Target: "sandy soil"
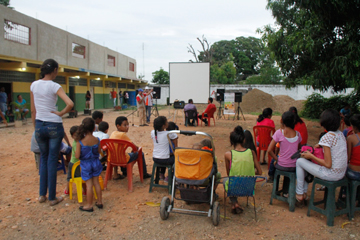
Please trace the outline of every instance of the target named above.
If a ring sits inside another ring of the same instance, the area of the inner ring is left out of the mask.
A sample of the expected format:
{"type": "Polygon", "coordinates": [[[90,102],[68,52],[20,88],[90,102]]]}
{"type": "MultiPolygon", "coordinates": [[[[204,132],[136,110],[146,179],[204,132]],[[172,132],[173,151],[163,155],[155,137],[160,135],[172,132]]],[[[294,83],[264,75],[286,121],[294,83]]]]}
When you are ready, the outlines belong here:
{"type": "MultiPolygon", "coordinates": [[[[138,171],[134,167],[134,193],[127,193],[127,180],[113,181],[108,182],[108,190],[103,191],[104,205],[104,210],[94,209],[93,213],[79,212],[76,193],[72,201],[66,196],[64,201],[57,206],[51,207],[47,203],[41,204],[37,202],[39,182],[39,177],[35,165],[34,157],[30,149],[30,141],[33,127],[30,123],[20,128],[0,128],[0,168],[2,175],[3,183],[0,188],[0,239],[350,239],[360,239],[359,229],[360,221],[360,212],[355,213],[355,219],[341,229],[341,224],[348,221],[347,217],[343,215],[335,218],[335,227],[326,227],[326,217],[312,211],[310,218],[306,216],[307,208],[297,209],[293,212],[289,212],[287,204],[274,200],[273,205],[269,205],[270,195],[272,184],[258,185],[256,189],[256,205],[258,222],[255,221],[252,203],[246,208],[246,198],[240,199],[241,205],[245,207],[244,213],[240,215],[231,215],[230,210],[230,203],[226,202],[228,220],[221,219],[220,225],[214,228],[210,218],[177,214],[171,213],[168,221],[161,221],[158,207],[145,206],[145,202],[159,203],[163,197],[168,195],[167,190],[156,188],[149,194],[149,178],[142,184],[139,179],[138,171]]],[[[216,127],[186,127],[181,123],[181,113],[177,119],[180,129],[203,131],[213,136],[215,143],[220,173],[225,177],[224,153],[231,149],[228,138],[231,130],[238,124],[250,130],[255,123],[256,116],[250,115],[245,115],[246,121],[216,120],[216,127]]],[[[150,138],[151,127],[135,127],[130,127],[129,135],[136,144],[143,147],[146,156],[147,168],[150,173],[152,166],[152,142],[150,138]]],[[[308,127],[310,145],[315,143],[321,130],[316,122],[306,122],[308,127]]],[[[105,114],[104,118],[110,125],[110,133],[115,130],[114,122],[117,116],[130,114],[130,112],[111,112],[105,114]]],[[[60,170],[58,174],[57,194],[62,195],[66,184],[66,176],[60,170]]],[[[180,146],[189,147],[200,138],[180,136],[179,141],[180,146]]],[[[64,119],[64,127],[68,133],[71,126],[80,124],[84,116],[73,119],[64,119]]],[[[208,210],[208,205],[185,205],[182,201],[177,201],[175,206],[196,209],[208,210]]],[[[224,214],[223,189],[220,185],[216,192],[220,195],[221,214],[224,214]]],[[[280,118],[276,115],[273,119],[278,127],[280,118]]],[[[163,109],[160,113],[168,117],[168,109],[163,109]]],[[[138,119],[129,117],[130,122],[138,124],[138,119]]],[[[262,166],[264,171],[264,176],[267,176],[266,166],[262,166]]],[[[317,192],[315,197],[320,198],[323,193],[317,192]]]]}

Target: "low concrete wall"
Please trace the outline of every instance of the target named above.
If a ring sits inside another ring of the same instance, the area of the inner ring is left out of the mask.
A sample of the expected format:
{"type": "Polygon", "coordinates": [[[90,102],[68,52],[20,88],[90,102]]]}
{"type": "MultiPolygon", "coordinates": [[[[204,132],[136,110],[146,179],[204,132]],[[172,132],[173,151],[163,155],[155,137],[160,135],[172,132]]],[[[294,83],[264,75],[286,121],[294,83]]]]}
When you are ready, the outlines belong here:
{"type": "MultiPolygon", "coordinates": [[[[330,90],[322,92],[318,90],[314,90],[310,87],[302,85],[289,89],[288,89],[283,85],[210,85],[210,93],[209,93],[211,97],[215,98],[216,94],[215,94],[217,89],[225,89],[226,92],[236,92],[241,91],[245,94],[255,88],[260,90],[273,96],[280,95],[286,95],[291,97],[295,100],[306,100],[307,97],[313,93],[318,93],[322,95],[327,98],[335,95],[344,94],[348,94],[355,89],[351,88],[347,88],[344,92],[340,93],[334,93],[330,90]]],[[[166,84],[161,85],[149,85],[152,87],[156,86],[157,87],[161,87],[161,99],[157,100],[159,105],[164,105],[167,103],[166,101],[169,96],[170,85],[166,84]]],[[[180,99],[183,100],[187,103],[187,99],[180,99]]]]}

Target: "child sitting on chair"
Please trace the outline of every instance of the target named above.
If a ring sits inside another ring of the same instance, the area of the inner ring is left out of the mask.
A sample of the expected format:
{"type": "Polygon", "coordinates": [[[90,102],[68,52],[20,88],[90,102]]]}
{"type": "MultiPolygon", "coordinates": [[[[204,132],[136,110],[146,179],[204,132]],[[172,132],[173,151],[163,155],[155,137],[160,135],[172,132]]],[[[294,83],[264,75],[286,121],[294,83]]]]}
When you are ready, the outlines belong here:
{"type": "Polygon", "coordinates": [[[100,151],[101,151],[99,138],[94,137],[92,134],[95,128],[95,121],[91,118],[87,116],[82,122],[75,134],[75,140],[77,140],[76,146],[75,157],[80,160],[81,173],[81,177],[86,183],[87,201],[85,206],[79,206],[80,211],[93,212],[93,188],[94,186],[98,198],[95,204],[99,209],[103,209],[101,186],[100,188],[99,177],[102,171],[102,166],[99,160],[100,151]]]}
{"type": "MultiPolygon", "coordinates": [[[[292,159],[291,156],[297,152],[300,149],[301,145],[302,138],[300,133],[294,130],[295,124],[295,116],[293,112],[287,111],[282,114],[281,123],[282,127],[275,132],[268,148],[268,152],[275,161],[275,168],[281,171],[294,172],[296,171],[296,159],[292,159]],[[275,155],[274,150],[276,143],[280,143],[280,151],[278,156],[275,155]]],[[[288,197],[288,192],[290,183],[290,179],[288,177],[284,177],[282,192],[282,197],[288,197]]]]}
{"type": "MultiPolygon", "coordinates": [[[[129,125],[128,120],[125,116],[121,116],[116,119],[115,123],[117,130],[118,131],[115,131],[111,134],[110,139],[117,139],[132,142],[126,133],[129,131],[129,125]]],[[[114,167],[114,175],[113,179],[116,180],[123,179],[127,175],[126,168],[121,168],[123,175],[118,174],[117,169],[117,167],[114,167]]],[[[146,164],[144,154],[142,151],[143,171],[143,177],[144,179],[152,177],[151,176],[151,175],[147,173],[146,164]]],[[[138,157],[138,152],[136,151],[137,152],[132,152],[127,154],[127,162],[129,163],[135,161],[138,157]]]]}
{"type": "MultiPolygon", "coordinates": [[[[73,176],[71,176],[73,165],[80,160],[75,157],[76,146],[75,135],[75,134],[77,131],[79,127],[80,126],[72,126],[70,129],[70,134],[73,139],[72,148],[71,159],[68,165],[67,180],[68,184],[67,184],[65,189],[64,192],[65,195],[69,195],[69,182],[72,177],[73,176]]],[[[81,177],[80,170],[79,166],[75,171],[74,177],[81,177]]],[[[86,195],[86,187],[83,186],[83,195],[86,195]]]]}
{"type": "MultiPolygon", "coordinates": [[[[109,139],[109,135],[106,133],[108,133],[109,125],[107,122],[103,121],[99,123],[98,128],[99,131],[95,132],[94,130],[93,135],[93,136],[99,138],[100,140],[100,141],[104,139],[109,139]]],[[[105,165],[107,161],[107,156],[106,152],[102,150],[100,154],[100,160],[103,166],[103,170],[106,170],[106,166],[105,165]]]]}
{"type": "MultiPolygon", "coordinates": [[[[168,132],[167,130],[168,125],[167,118],[163,116],[160,116],[155,119],[153,124],[154,128],[151,132],[151,137],[153,140],[154,147],[153,150],[153,162],[163,165],[174,165],[174,156],[170,156],[169,143],[167,136],[168,132]]],[[[177,147],[177,142],[178,138],[177,134],[173,133],[169,135],[171,140],[175,147],[177,147]]],[[[165,178],[165,168],[159,168],[160,174],[160,178],[166,182],[168,181],[168,177],[165,178]]]]}
{"type": "Polygon", "coordinates": [[[100,131],[99,130],[98,128],[100,123],[102,122],[103,118],[103,113],[100,111],[94,111],[92,114],[92,118],[95,122],[95,130],[94,132],[100,131]]]}
{"type": "MultiPolygon", "coordinates": [[[[244,147],[245,135],[242,126],[237,126],[230,134],[230,142],[234,149],[225,153],[225,158],[226,170],[229,177],[234,176],[255,176],[255,169],[257,170],[257,174],[260,175],[262,174],[262,170],[258,161],[257,160],[255,151],[244,147]]],[[[239,214],[243,212],[243,208],[239,205],[236,197],[230,197],[232,205],[232,213],[239,214]]],[[[224,178],[224,186],[226,191],[228,190],[228,186],[229,180],[224,178]]]]}

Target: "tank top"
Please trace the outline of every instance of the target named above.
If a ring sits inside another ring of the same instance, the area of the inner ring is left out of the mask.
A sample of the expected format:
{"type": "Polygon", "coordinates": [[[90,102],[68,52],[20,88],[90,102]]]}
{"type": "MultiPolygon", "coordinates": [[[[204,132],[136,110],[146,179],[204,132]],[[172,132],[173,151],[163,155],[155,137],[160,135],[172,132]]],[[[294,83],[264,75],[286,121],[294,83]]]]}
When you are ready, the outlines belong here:
{"type": "Polygon", "coordinates": [[[94,160],[99,160],[99,155],[100,155],[98,151],[100,140],[98,137],[98,143],[92,146],[84,146],[81,140],[79,141],[81,145],[80,159],[81,161],[94,160]]]}
{"type": "Polygon", "coordinates": [[[360,139],[358,135],[359,134],[355,134],[359,142],[352,148],[351,156],[349,164],[356,166],[360,166],[360,139]]]}
{"type": "MultiPolygon", "coordinates": [[[[251,149],[245,149],[247,150],[241,152],[235,150],[231,150],[231,158],[229,176],[255,176],[255,171],[253,159],[253,155],[251,149]]],[[[225,185],[225,188],[227,192],[228,186],[228,180],[225,185]]]]}

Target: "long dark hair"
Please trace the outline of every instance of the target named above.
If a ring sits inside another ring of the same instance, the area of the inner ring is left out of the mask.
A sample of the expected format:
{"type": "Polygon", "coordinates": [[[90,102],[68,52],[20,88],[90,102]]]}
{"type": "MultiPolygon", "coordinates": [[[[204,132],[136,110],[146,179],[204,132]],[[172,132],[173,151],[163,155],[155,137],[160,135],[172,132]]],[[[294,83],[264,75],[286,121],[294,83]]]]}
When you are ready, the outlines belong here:
{"type": "Polygon", "coordinates": [[[257,121],[257,122],[261,122],[262,121],[266,118],[270,118],[268,117],[272,116],[273,110],[270,108],[265,108],[262,113],[262,114],[259,115],[257,121]]]}
{"type": "Polygon", "coordinates": [[[254,142],[253,136],[252,135],[250,131],[246,130],[244,130],[245,141],[244,142],[243,146],[244,148],[248,148],[255,152],[255,153],[257,152],[256,149],[254,142]]]}
{"type": "Polygon", "coordinates": [[[88,91],[87,90],[86,95],[89,95],[91,97],[90,91],[88,91]]]}
{"type": "Polygon", "coordinates": [[[238,144],[240,144],[242,147],[245,139],[245,135],[242,127],[240,126],[238,126],[234,128],[234,129],[230,134],[230,141],[231,145],[235,147],[238,144]]]}
{"type": "Polygon", "coordinates": [[[92,133],[94,131],[95,127],[95,122],[92,118],[88,117],[84,119],[83,119],[82,123],[79,127],[75,134],[75,140],[77,141],[82,140],[85,136],[85,134],[92,133]]]}
{"type": "Polygon", "coordinates": [[[285,126],[290,128],[293,129],[294,129],[295,125],[295,115],[294,113],[290,111],[287,111],[282,114],[282,121],[285,126]]]}
{"type": "Polygon", "coordinates": [[[59,67],[58,63],[54,60],[52,59],[48,59],[44,61],[40,68],[41,74],[40,74],[42,79],[43,77],[44,79],[45,75],[50,74],[56,69],[60,68],[59,67]]]}
{"type": "Polygon", "coordinates": [[[298,123],[303,123],[302,119],[299,117],[298,112],[296,108],[297,107],[292,106],[294,107],[290,107],[289,110],[291,112],[295,115],[295,125],[298,123]]]}
{"type": "Polygon", "coordinates": [[[154,120],[154,121],[153,125],[155,134],[155,139],[157,144],[158,143],[157,138],[157,132],[159,131],[163,131],[162,127],[166,124],[167,120],[168,119],[164,116],[160,116],[158,117],[154,120]]]}

